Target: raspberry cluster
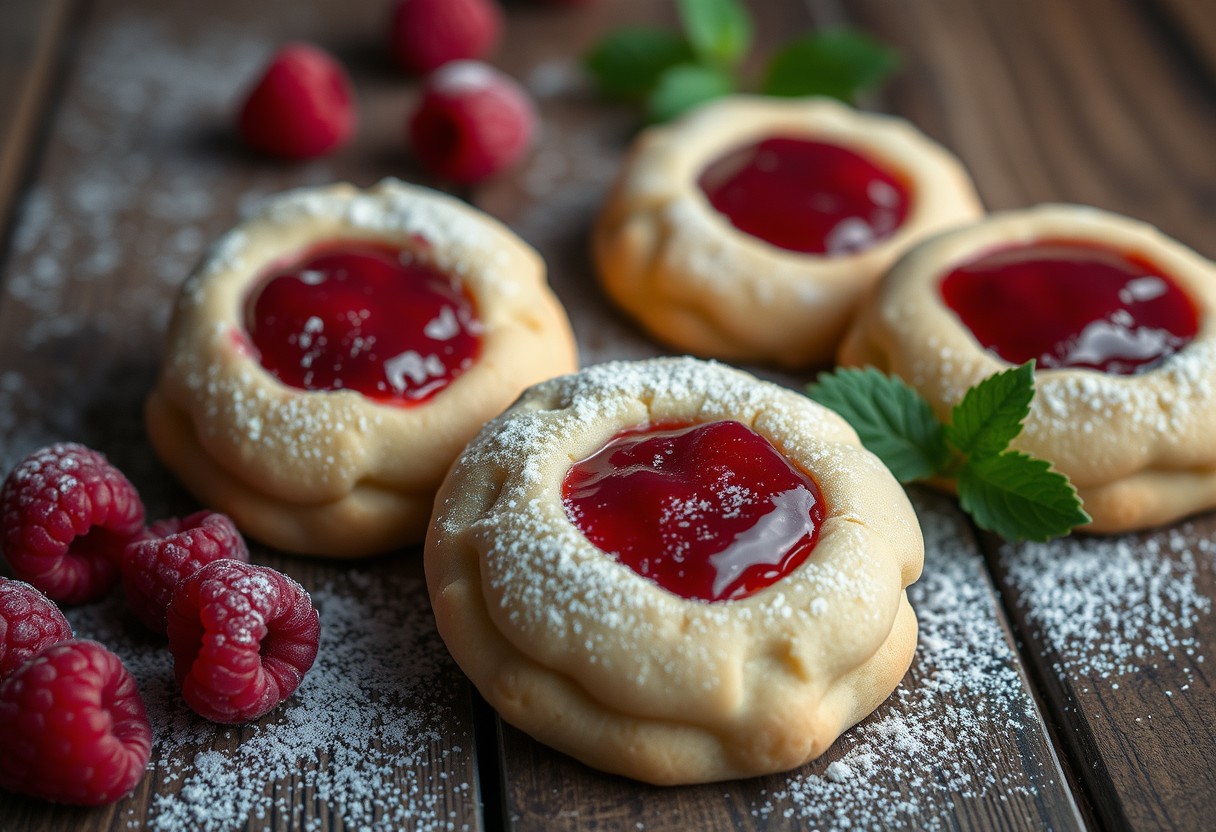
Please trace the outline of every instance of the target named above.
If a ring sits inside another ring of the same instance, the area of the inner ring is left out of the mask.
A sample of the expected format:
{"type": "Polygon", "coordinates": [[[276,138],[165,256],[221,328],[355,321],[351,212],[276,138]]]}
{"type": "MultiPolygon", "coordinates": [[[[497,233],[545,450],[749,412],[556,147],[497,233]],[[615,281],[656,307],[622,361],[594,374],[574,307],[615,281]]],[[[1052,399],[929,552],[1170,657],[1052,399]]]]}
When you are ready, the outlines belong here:
{"type": "Polygon", "coordinates": [[[78,444],[60,443],[36,452],[17,465],[0,488],[0,549],[18,581],[0,577],[0,736],[5,738],[5,753],[0,755],[0,787],[61,803],[98,806],[118,800],[138,784],[151,756],[151,728],[136,683],[119,658],[98,642],[76,639],[57,603],[78,603],[100,597],[121,577],[129,606],[141,622],[168,637],[184,699],[201,717],[226,724],[258,719],[292,694],[315,659],[319,641],[319,616],[304,588],[274,569],[250,565],[247,544],[228,516],[205,511],[144,526],[144,507],[134,486],[99,453],[78,444]]]}
{"type": "MultiPolygon", "coordinates": [[[[432,175],[465,185],[483,180],[518,162],[532,144],[537,114],[528,94],[513,79],[481,61],[496,47],[503,30],[503,13],[496,0],[398,0],[393,7],[389,25],[389,48],[395,63],[407,72],[425,75],[419,103],[406,119],[406,135],[417,159],[432,175]]],[[[357,120],[356,102],[349,76],[337,58],[316,46],[297,43],[280,48],[244,99],[238,118],[239,132],[248,146],[262,153],[286,159],[302,159],[325,155],[342,147],[354,134],[357,120]]]]}

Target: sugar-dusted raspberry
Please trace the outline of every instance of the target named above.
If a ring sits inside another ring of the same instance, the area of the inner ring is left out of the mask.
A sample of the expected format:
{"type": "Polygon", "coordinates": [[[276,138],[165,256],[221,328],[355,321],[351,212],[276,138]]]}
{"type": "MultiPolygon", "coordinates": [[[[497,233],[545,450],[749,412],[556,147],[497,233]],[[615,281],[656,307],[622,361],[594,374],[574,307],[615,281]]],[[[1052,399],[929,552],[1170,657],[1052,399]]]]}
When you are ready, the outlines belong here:
{"type": "Polygon", "coordinates": [[[4,753],[0,755],[0,787],[56,802],[85,805],[101,805],[115,801],[133,789],[141,779],[151,755],[151,729],[135,681],[117,656],[100,644],[85,640],[71,640],[50,646],[25,663],[0,686],[0,734],[4,739],[4,753]]]}
{"type": "Polygon", "coordinates": [[[341,65],[328,53],[312,45],[296,43],[282,47],[274,56],[261,77],[246,99],[239,115],[239,127],[242,138],[251,147],[266,154],[293,159],[311,158],[328,154],[346,143],[354,133],[356,122],[355,102],[349,78],[341,65]]]}
{"type": "Polygon", "coordinates": [[[76,443],[59,443],[32,453],[9,474],[0,493],[0,548],[17,578],[29,582],[55,601],[69,604],[80,603],[100,597],[115,583],[124,546],[144,531],[144,507],[134,486],[99,453],[76,443]]]}
{"type": "Polygon", "coordinates": [[[6,678],[35,654],[47,647],[72,638],[72,629],[58,606],[33,586],[24,582],[0,577],[0,682],[6,678]]]}
{"type": "Polygon", "coordinates": [[[390,45],[394,58],[401,67],[409,72],[426,73],[452,61],[485,57],[497,45],[502,29],[502,12],[495,0],[399,0],[394,7],[390,24],[390,45]]]}
{"type": "Polygon", "coordinates": [[[122,565],[123,586],[129,606],[143,624],[164,635],[166,610],[179,583],[208,563],[225,558],[247,562],[249,554],[245,541],[231,519],[226,515],[204,510],[184,518],[171,518],[157,522],[149,528],[147,538],[128,544],[122,565]]]}
{"type": "Polygon", "coordinates": [[[409,120],[408,133],[416,155],[431,172],[455,182],[472,183],[491,176],[519,160],[532,144],[536,117],[533,105],[527,94],[514,80],[484,63],[473,61],[460,61],[445,65],[426,79],[420,104],[409,120]]]}
{"type": "Polygon", "coordinates": [[[320,628],[318,615],[306,590],[291,578],[273,569],[229,560],[212,561],[178,586],[167,612],[169,647],[175,658],[175,673],[186,703],[200,715],[215,722],[238,723],[253,720],[270,711],[294,692],[317,656],[320,628]]]}

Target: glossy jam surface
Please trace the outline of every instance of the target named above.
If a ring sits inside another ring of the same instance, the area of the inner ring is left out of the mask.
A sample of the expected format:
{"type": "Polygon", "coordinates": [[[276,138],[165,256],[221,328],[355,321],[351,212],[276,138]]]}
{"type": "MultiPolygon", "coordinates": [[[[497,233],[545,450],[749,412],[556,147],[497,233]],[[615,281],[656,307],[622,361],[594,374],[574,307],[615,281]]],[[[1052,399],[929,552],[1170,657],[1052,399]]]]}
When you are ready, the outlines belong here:
{"type": "Polygon", "coordinates": [[[480,328],[473,300],[464,289],[444,273],[391,246],[351,241],[322,245],[305,253],[302,257],[265,275],[246,303],[245,329],[262,365],[286,385],[312,391],[351,389],[377,401],[408,405],[423,402],[442,389],[472,364],[480,351],[480,328]]]}
{"type": "Polygon", "coordinates": [[[815,546],[825,507],[815,481],[792,465],[767,440],[739,422],[723,421],[689,426],[659,426],[620,434],[595,454],[571,466],[563,483],[563,501],[567,515],[593,544],[637,572],[682,598],[716,601],[743,599],[781,579],[804,561],[815,546]]]}
{"type": "Polygon", "coordinates": [[[1045,241],[990,252],[949,272],[940,283],[941,296],[984,347],[1014,365],[1035,358],[1039,368],[1088,368],[1112,374],[1128,375],[1149,370],[1193,340],[1200,326],[1195,306],[1179,286],[1148,260],[1094,244],[1064,241],[1045,241]]]}
{"type": "Polygon", "coordinates": [[[798,138],[772,137],[728,153],[706,166],[697,183],[713,207],[738,229],[778,247],[802,253],[835,256],[861,252],[894,234],[906,218],[910,200],[908,189],[894,175],[858,153],[841,146],[798,138]]]}

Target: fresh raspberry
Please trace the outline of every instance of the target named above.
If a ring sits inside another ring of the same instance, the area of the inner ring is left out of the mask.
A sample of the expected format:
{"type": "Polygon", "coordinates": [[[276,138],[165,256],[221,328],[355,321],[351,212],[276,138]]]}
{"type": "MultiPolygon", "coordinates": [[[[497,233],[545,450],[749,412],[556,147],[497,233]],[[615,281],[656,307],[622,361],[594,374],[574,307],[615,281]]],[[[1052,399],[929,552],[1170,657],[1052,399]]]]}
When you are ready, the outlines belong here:
{"type": "Polygon", "coordinates": [[[502,12],[495,0],[399,0],[393,10],[390,24],[391,50],[396,61],[404,70],[420,74],[429,72],[451,61],[486,57],[497,43],[502,31],[502,12]]]}
{"type": "Polygon", "coordinates": [[[69,604],[80,603],[101,597],[117,579],[121,556],[127,543],[144,532],[144,507],[133,485],[99,453],[76,443],[60,443],[40,450],[27,457],[9,474],[0,493],[0,548],[17,578],[29,582],[57,602],[69,604]]]}
{"type": "Polygon", "coordinates": [[[59,608],[36,588],[25,582],[0,577],[0,681],[6,678],[31,657],[45,648],[73,637],[71,627],[59,608]]]}
{"type": "Polygon", "coordinates": [[[4,737],[5,752],[0,755],[0,787],[55,802],[85,805],[101,805],[113,802],[132,790],[144,774],[151,752],[151,729],[135,681],[116,655],[95,641],[71,640],[51,646],[28,661],[0,686],[0,736],[4,737]]]}
{"type": "Polygon", "coordinates": [[[167,613],[168,646],[175,659],[175,673],[186,703],[201,716],[219,723],[238,723],[253,720],[270,711],[294,692],[317,656],[320,628],[318,615],[306,590],[291,578],[273,569],[222,559],[208,564],[179,584],[167,613]]]}
{"type": "Polygon", "coordinates": [[[408,133],[416,155],[430,171],[441,177],[461,183],[472,183],[493,175],[519,160],[528,149],[532,141],[536,116],[531,100],[515,81],[486,64],[474,61],[460,61],[445,65],[426,80],[420,104],[408,123],[408,133]]]}
{"type": "Polygon", "coordinates": [[[245,541],[231,519],[225,515],[204,510],[183,518],[171,518],[154,523],[148,530],[148,538],[128,543],[122,566],[123,585],[129,606],[143,624],[164,635],[166,610],[178,584],[208,563],[224,558],[248,562],[249,554],[245,541]]]}
{"type": "Polygon", "coordinates": [[[344,69],[330,54],[314,46],[296,43],[282,47],[274,56],[263,74],[246,99],[239,116],[239,128],[242,137],[250,147],[270,155],[294,159],[312,158],[330,153],[348,141],[355,130],[356,118],[354,100],[350,82],[344,69]]]}

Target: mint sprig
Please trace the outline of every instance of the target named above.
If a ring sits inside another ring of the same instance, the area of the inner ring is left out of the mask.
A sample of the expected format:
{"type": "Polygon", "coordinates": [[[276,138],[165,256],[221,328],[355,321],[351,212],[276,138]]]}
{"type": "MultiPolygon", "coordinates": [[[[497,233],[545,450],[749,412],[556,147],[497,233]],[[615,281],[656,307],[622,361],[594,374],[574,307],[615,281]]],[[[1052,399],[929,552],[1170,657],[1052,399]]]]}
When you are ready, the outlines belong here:
{"type": "Polygon", "coordinates": [[[917,392],[899,379],[886,376],[874,368],[821,374],[809,391],[813,399],[844,416],[856,430],[864,445],[882,459],[899,481],[908,482],[929,478],[945,467],[949,457],[945,431],[928,404],[917,392]]]}
{"type": "Polygon", "coordinates": [[[677,0],[682,32],[643,27],[622,28],[607,35],[585,56],[584,65],[604,96],[641,102],[652,121],[668,120],[707,100],[741,90],[754,89],[773,96],[829,96],[850,102],[861,92],[878,84],[898,66],[897,54],[866,35],[847,29],[829,30],[805,36],[786,45],[774,55],[758,86],[741,77],[740,67],[754,44],[754,25],[745,5],[737,0],[677,0]]]}
{"type": "Polygon", "coordinates": [[[827,95],[844,101],[851,101],[859,91],[875,86],[897,69],[900,63],[898,53],[861,32],[845,29],[835,29],[821,32],[789,43],[774,55],[769,65],[762,89],[766,95],[777,96],[827,95]]]}
{"type": "Polygon", "coordinates": [[[609,97],[625,99],[644,99],[657,85],[659,80],[667,70],[682,64],[695,62],[696,57],[686,38],[677,33],[656,29],[633,28],[619,30],[602,39],[585,58],[585,66],[596,79],[601,93],[609,97]]]}
{"type": "Polygon", "coordinates": [[[734,81],[730,73],[716,67],[697,64],[683,64],[664,72],[646,102],[647,115],[651,122],[666,121],[703,102],[732,92],[734,81]]]}
{"type": "Polygon", "coordinates": [[[681,22],[688,39],[697,55],[705,62],[726,66],[736,65],[746,54],[750,48],[754,35],[753,25],[746,8],[734,0],[677,0],[681,22]]]}
{"type": "Polygon", "coordinates": [[[822,374],[806,389],[810,397],[840,414],[856,429],[864,446],[879,456],[901,483],[936,478],[955,479],[961,506],[981,528],[992,531],[1009,540],[1045,540],[1067,534],[1073,527],[1091,521],[1070,481],[1047,462],[1007,447],[1021,431],[1034,395],[1034,361],[988,377],[971,388],[952,410],[950,422],[941,424],[921,395],[897,377],[889,377],[874,369],[840,369],[822,374]]]}

